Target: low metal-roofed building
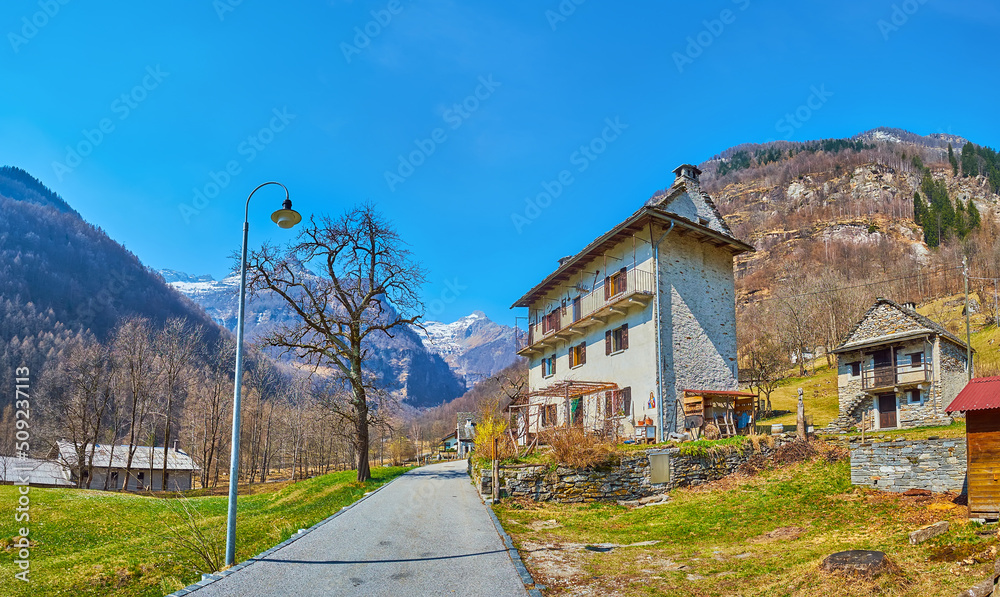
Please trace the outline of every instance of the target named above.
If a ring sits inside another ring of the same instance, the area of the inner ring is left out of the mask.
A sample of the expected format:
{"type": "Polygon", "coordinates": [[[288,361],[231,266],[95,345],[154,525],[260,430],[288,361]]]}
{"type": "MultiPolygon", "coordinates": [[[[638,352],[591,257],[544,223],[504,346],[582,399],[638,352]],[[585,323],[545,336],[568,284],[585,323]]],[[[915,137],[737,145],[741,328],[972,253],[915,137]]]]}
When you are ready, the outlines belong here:
{"type": "MultiPolygon", "coordinates": [[[[192,458],[182,451],[171,448],[142,446],[135,446],[127,490],[146,489],[157,491],[163,490],[162,475],[164,452],[166,450],[168,481],[168,490],[175,491],[192,489],[193,473],[200,469],[192,458]]],[[[129,445],[97,444],[94,448],[92,477],[84,470],[85,479],[83,487],[95,489],[104,489],[107,478],[107,489],[121,489],[125,481],[125,473],[128,461],[129,445]]],[[[76,445],[71,442],[62,440],[57,442],[53,457],[70,469],[75,485],[78,465],[76,445]]],[[[84,447],[85,458],[89,458],[92,445],[88,444],[84,447]]]]}
{"type": "Polygon", "coordinates": [[[967,455],[968,505],[970,517],[997,520],[1000,516],[1000,376],[972,379],[946,409],[948,413],[965,412],[967,425],[967,455]]]}
{"type": "Polygon", "coordinates": [[[69,468],[58,462],[48,460],[29,458],[20,458],[12,456],[0,456],[0,483],[11,484],[27,482],[30,486],[61,487],[74,487],[75,483],[71,479],[69,468]]]}

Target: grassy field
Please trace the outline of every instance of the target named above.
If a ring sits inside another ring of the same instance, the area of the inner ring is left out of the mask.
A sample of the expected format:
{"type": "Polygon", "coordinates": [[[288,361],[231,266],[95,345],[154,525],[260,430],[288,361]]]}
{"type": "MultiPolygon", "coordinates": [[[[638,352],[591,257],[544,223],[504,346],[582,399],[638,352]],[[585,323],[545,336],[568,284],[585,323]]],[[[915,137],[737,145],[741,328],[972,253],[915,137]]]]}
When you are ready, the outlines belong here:
{"type": "Polygon", "coordinates": [[[609,504],[565,505],[507,501],[494,507],[506,530],[510,533],[537,582],[547,586],[546,595],[670,596],[689,595],[793,596],[844,595],[926,596],[954,594],[986,578],[1000,543],[995,524],[989,531],[964,519],[966,508],[952,503],[954,496],[908,497],[852,487],[849,481],[849,461],[820,457],[810,462],[797,464],[751,477],[734,476],[705,486],[674,491],[668,504],[635,509],[609,504]],[[850,548],[884,550],[903,571],[868,582],[850,580],[818,569],[825,555],[850,548]],[[953,522],[950,532],[920,545],[909,545],[907,533],[921,526],[942,519],[953,522]],[[604,552],[584,546],[601,543],[625,545],[604,552]],[[963,565],[961,560],[978,556],[979,564],[963,565]],[[653,540],[656,545],[628,545],[653,540]]]}
{"type": "MultiPolygon", "coordinates": [[[[8,542],[22,524],[15,524],[16,487],[0,485],[0,503],[8,514],[0,523],[0,540],[7,546],[0,561],[0,592],[5,596],[104,596],[162,596],[200,579],[197,557],[173,546],[170,529],[185,528],[185,506],[192,511],[194,520],[220,545],[224,545],[227,498],[218,496],[170,499],[88,490],[34,488],[30,490],[31,585],[13,580],[16,569],[8,542]]],[[[245,560],[290,537],[297,530],[314,524],[409,469],[401,467],[372,468],[373,480],[363,484],[356,483],[354,471],[340,472],[281,486],[254,488],[255,494],[238,498],[237,561],[245,560]]]]}

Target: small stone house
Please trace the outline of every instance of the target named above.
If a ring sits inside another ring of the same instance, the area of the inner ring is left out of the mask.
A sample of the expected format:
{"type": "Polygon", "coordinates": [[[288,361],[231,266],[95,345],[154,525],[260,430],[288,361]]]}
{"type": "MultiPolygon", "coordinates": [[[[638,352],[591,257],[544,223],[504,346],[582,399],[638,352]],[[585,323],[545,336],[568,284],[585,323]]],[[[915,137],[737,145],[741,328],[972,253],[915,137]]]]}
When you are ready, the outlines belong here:
{"type": "Polygon", "coordinates": [[[860,426],[864,420],[870,429],[886,429],[949,424],[951,419],[944,410],[963,388],[968,378],[969,362],[966,343],[939,324],[917,313],[911,304],[905,306],[880,297],[847,335],[843,343],[832,352],[837,355],[838,375],[839,415],[832,425],[844,429],[860,426]]]}

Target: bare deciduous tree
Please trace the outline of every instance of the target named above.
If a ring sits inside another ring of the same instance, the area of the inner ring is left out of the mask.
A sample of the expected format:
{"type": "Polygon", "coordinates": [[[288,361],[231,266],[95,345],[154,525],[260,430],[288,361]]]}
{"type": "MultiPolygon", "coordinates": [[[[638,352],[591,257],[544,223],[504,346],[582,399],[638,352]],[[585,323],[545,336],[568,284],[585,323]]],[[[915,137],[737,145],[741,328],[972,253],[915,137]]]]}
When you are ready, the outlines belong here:
{"type": "Polygon", "coordinates": [[[164,327],[156,336],[156,347],[160,357],[165,398],[164,449],[161,477],[163,491],[168,489],[168,474],[167,451],[170,446],[175,401],[186,393],[194,367],[193,360],[202,341],[202,330],[200,326],[194,328],[184,319],[174,318],[167,321],[164,327]]]}
{"type": "Polygon", "coordinates": [[[298,316],[297,324],[283,327],[268,336],[264,342],[293,353],[316,367],[330,367],[348,384],[359,482],[370,478],[369,449],[369,427],[375,414],[368,394],[373,390],[364,368],[371,334],[392,334],[395,329],[415,323],[421,318],[422,305],[417,294],[425,276],[422,268],[414,261],[395,230],[370,204],[352,209],[337,219],[327,217],[313,218],[285,252],[267,245],[251,254],[248,260],[249,286],[252,292],[271,291],[283,298],[298,316]],[[302,266],[312,265],[323,273],[318,277],[302,266]]]}

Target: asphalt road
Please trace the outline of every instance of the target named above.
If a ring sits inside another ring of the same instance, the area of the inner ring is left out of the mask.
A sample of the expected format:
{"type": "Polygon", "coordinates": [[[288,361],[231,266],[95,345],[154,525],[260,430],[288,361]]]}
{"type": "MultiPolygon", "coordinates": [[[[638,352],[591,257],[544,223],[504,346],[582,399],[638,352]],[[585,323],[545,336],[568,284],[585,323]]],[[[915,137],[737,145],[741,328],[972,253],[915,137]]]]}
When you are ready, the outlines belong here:
{"type": "Polygon", "coordinates": [[[410,471],[345,512],[284,547],[234,573],[191,593],[196,597],[235,596],[269,597],[306,596],[428,596],[451,595],[500,597],[528,595],[484,505],[468,479],[465,460],[431,465],[410,471]]]}

